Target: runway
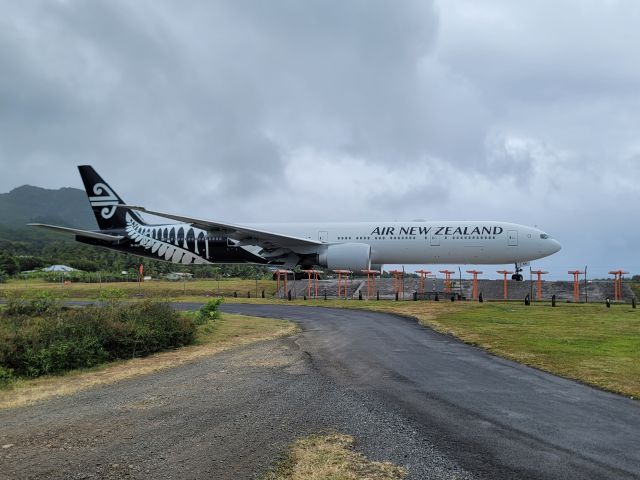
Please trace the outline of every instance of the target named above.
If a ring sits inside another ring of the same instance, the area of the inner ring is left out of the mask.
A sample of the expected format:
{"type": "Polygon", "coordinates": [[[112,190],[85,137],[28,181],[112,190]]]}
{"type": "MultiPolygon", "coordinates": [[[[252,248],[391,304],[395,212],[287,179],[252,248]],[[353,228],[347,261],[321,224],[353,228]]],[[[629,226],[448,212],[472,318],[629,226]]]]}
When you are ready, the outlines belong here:
{"type": "Polygon", "coordinates": [[[223,312],[288,319],[296,322],[304,329],[297,342],[310,356],[315,368],[345,388],[375,396],[413,424],[418,432],[470,472],[486,478],[603,479],[640,478],[640,405],[637,401],[605,392],[497,357],[421,326],[412,320],[392,315],[364,311],[290,306],[223,304],[223,312]]]}

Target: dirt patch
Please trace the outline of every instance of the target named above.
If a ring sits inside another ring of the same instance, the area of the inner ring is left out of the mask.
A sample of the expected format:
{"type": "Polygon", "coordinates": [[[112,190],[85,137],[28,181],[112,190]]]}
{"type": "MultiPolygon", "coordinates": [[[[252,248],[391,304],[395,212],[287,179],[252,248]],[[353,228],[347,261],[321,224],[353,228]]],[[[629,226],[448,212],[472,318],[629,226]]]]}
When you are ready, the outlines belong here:
{"type": "Polygon", "coordinates": [[[339,433],[333,433],[324,435],[316,435],[301,439],[293,443],[285,459],[271,472],[265,476],[265,480],[318,480],[332,478],[348,480],[399,480],[405,478],[407,473],[406,469],[396,466],[389,462],[371,461],[354,449],[354,437],[339,433]]]}

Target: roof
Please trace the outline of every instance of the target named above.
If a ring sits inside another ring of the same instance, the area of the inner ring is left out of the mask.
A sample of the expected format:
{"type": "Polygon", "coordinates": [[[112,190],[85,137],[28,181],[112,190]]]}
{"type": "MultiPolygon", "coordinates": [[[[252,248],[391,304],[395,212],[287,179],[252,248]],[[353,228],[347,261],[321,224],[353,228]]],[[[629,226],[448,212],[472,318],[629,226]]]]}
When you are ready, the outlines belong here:
{"type": "Polygon", "coordinates": [[[68,266],[64,265],[52,265],[52,266],[45,268],[42,269],[43,271],[48,272],[69,272],[78,271],[78,270],[68,266]]]}

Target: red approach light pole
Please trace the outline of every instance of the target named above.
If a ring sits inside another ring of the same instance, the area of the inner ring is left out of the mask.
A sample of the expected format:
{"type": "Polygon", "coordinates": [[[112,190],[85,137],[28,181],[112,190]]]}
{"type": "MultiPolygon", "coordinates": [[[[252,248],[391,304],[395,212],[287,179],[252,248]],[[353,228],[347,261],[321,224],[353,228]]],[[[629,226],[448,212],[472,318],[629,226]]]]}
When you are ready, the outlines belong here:
{"type": "Polygon", "coordinates": [[[417,273],[420,275],[419,282],[419,290],[420,294],[424,299],[426,280],[428,274],[429,276],[432,272],[430,271],[422,270],[416,270],[416,274],[417,273]]]}
{"type": "Polygon", "coordinates": [[[503,275],[503,298],[505,301],[509,298],[508,297],[507,276],[514,273],[512,271],[502,270],[496,272],[503,275]]]}
{"type": "Polygon", "coordinates": [[[629,273],[622,270],[610,271],[609,274],[614,275],[614,297],[616,301],[623,300],[622,287],[622,276],[629,273]]]}
{"type": "Polygon", "coordinates": [[[369,300],[371,296],[375,293],[375,279],[376,275],[380,275],[380,271],[376,270],[368,269],[366,270],[362,270],[361,272],[367,275],[367,300],[369,300]]]}
{"type": "Polygon", "coordinates": [[[440,270],[439,272],[445,275],[444,288],[444,292],[447,293],[451,293],[451,275],[455,273],[455,271],[447,270],[440,270]]]}
{"type": "Polygon", "coordinates": [[[574,279],[573,292],[574,303],[578,303],[580,300],[580,293],[579,276],[585,273],[584,271],[576,270],[571,270],[573,271],[568,271],[568,274],[573,275],[574,279]]]}
{"type": "Polygon", "coordinates": [[[538,271],[534,271],[530,272],[537,275],[537,301],[541,301],[541,276],[550,273],[546,271],[536,270],[538,271]]]}
{"type": "Polygon", "coordinates": [[[334,270],[332,271],[338,275],[338,298],[341,298],[342,293],[342,289],[344,289],[345,300],[348,298],[348,284],[349,276],[352,272],[349,270],[334,270]]]}
{"type": "Polygon", "coordinates": [[[467,270],[467,273],[469,273],[473,275],[472,293],[472,298],[475,300],[479,299],[478,298],[478,275],[483,273],[482,271],[472,270],[467,270]]]}
{"type": "Polygon", "coordinates": [[[314,279],[315,293],[315,297],[317,300],[318,294],[318,285],[319,275],[323,272],[316,270],[301,270],[306,273],[308,277],[307,290],[307,297],[310,298],[311,285],[311,281],[312,275],[314,279]]]}
{"type": "Polygon", "coordinates": [[[276,276],[277,280],[277,288],[276,292],[279,292],[280,288],[280,282],[281,276],[283,279],[283,284],[284,290],[283,288],[282,298],[286,298],[288,290],[287,291],[288,285],[288,274],[293,273],[293,271],[289,270],[280,270],[280,269],[275,271],[276,276]]]}
{"type": "Polygon", "coordinates": [[[403,270],[393,270],[388,273],[393,274],[394,280],[393,284],[394,288],[394,293],[398,295],[399,299],[404,299],[404,284],[403,280],[404,272],[403,270]]]}

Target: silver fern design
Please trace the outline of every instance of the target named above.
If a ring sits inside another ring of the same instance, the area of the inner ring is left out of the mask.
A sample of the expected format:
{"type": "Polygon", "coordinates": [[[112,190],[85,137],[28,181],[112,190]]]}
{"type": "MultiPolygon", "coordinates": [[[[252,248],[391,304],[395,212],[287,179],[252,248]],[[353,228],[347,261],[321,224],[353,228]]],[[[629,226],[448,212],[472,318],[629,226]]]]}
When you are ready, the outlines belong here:
{"type": "Polygon", "coordinates": [[[126,229],[127,235],[136,245],[148,250],[160,258],[174,263],[191,264],[212,264],[205,258],[209,258],[209,248],[206,231],[184,225],[150,226],[140,225],[127,211],[126,216],[126,229]],[[198,243],[204,246],[203,252],[198,251],[198,243]],[[189,243],[188,238],[192,238],[194,240],[189,243]],[[193,247],[193,253],[190,249],[190,243],[193,247]],[[179,230],[183,231],[182,235],[178,234],[179,230]]]}
{"type": "Polygon", "coordinates": [[[104,183],[96,183],[93,187],[93,192],[96,196],[89,197],[90,204],[94,207],[102,207],[101,214],[102,218],[109,219],[115,214],[119,200],[116,194],[112,191],[110,187],[104,183]]]}

